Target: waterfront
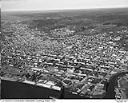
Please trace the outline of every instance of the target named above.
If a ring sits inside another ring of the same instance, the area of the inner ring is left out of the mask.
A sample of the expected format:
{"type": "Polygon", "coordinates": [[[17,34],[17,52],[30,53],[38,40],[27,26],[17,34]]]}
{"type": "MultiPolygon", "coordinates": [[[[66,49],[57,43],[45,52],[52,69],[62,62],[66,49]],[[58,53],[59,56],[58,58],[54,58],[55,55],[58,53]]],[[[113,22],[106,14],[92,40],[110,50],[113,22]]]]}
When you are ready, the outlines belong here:
{"type": "MultiPolygon", "coordinates": [[[[73,94],[64,89],[60,91],[51,89],[44,87],[40,87],[35,85],[23,83],[21,82],[5,80],[1,80],[1,91],[2,89],[1,95],[2,93],[1,97],[4,99],[26,99],[24,98],[29,99],[27,98],[36,99],[47,99],[53,97],[53,98],[64,99],[90,99],[86,97],[83,97],[77,94],[73,94]]],[[[106,88],[106,94],[104,98],[105,99],[115,99],[115,94],[114,90],[116,85],[117,85],[117,79],[120,75],[121,76],[125,74],[128,74],[128,72],[122,72],[118,73],[114,75],[110,78],[109,83],[105,84],[107,85],[106,88]]]]}
{"type": "Polygon", "coordinates": [[[69,99],[83,99],[85,98],[78,95],[72,94],[68,92],[64,92],[64,94],[62,94],[62,92],[55,90],[49,89],[44,87],[40,87],[35,85],[27,84],[15,81],[2,80],[1,87],[2,92],[0,93],[2,94],[1,97],[3,99],[48,99],[52,97],[55,98],[63,99],[63,97],[69,99]]]}
{"type": "Polygon", "coordinates": [[[119,73],[118,73],[112,76],[109,81],[109,87],[108,85],[106,96],[103,98],[110,99],[115,99],[115,94],[114,90],[117,85],[117,79],[119,76],[123,76],[124,74],[128,74],[128,72],[121,72],[119,73]]]}

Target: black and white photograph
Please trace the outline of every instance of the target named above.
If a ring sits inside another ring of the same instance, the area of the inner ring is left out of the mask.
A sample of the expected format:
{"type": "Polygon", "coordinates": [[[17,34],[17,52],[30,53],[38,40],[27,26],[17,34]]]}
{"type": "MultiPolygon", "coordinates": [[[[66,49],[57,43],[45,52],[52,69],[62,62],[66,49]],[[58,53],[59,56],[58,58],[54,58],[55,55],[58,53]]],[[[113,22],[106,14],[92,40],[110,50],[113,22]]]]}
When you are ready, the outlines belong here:
{"type": "Polygon", "coordinates": [[[41,99],[74,100],[128,100],[128,0],[1,0],[1,10],[0,41],[0,48],[1,52],[0,57],[1,62],[0,65],[0,93],[1,99],[41,99]]]}

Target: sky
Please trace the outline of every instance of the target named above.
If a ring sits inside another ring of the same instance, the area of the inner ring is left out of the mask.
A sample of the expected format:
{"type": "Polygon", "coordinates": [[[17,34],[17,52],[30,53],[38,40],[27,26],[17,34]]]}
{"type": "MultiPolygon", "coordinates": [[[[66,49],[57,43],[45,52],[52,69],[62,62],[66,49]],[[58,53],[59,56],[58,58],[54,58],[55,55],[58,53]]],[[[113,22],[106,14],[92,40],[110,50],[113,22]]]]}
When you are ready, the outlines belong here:
{"type": "Polygon", "coordinates": [[[2,7],[1,5],[1,10],[4,11],[25,11],[42,10],[42,11],[49,10],[55,10],[72,9],[84,9],[101,8],[115,8],[124,7],[128,7],[128,0],[2,0],[1,2],[0,0],[2,7]]]}

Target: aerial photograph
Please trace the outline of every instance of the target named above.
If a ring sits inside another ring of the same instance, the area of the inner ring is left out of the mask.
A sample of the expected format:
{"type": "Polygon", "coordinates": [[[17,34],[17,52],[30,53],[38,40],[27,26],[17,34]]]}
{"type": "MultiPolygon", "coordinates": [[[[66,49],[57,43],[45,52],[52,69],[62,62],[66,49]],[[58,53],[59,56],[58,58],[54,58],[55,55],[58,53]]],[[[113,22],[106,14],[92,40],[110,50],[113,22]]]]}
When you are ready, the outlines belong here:
{"type": "Polygon", "coordinates": [[[1,5],[1,10],[0,41],[0,48],[1,52],[0,57],[1,62],[0,65],[0,93],[1,99],[105,99],[128,99],[128,0],[4,0],[0,1],[1,5]]]}

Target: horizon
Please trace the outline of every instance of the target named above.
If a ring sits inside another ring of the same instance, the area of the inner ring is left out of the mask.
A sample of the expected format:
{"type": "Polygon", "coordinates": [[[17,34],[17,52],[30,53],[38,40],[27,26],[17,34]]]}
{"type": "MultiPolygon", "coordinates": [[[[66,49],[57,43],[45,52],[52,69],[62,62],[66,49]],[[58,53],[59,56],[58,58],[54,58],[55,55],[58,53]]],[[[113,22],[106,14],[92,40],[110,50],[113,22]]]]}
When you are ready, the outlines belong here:
{"type": "Polygon", "coordinates": [[[7,12],[12,11],[12,12],[19,11],[55,11],[66,10],[70,10],[87,9],[102,9],[107,8],[105,9],[110,8],[127,8],[128,6],[128,0],[74,0],[76,1],[72,0],[51,0],[53,1],[49,0],[4,0],[2,1],[1,2],[2,6],[1,10],[3,13],[3,11],[7,12]]]}
{"type": "Polygon", "coordinates": [[[56,12],[69,11],[77,11],[78,10],[78,11],[91,10],[103,10],[116,9],[128,9],[128,7],[114,7],[112,8],[92,8],[80,9],[63,9],[49,10],[27,10],[23,11],[25,10],[21,10],[17,11],[19,10],[9,11],[10,10],[6,11],[2,11],[1,9],[1,13],[8,12],[45,12],[43,13],[47,12],[45,13],[50,12],[56,12]]]}

